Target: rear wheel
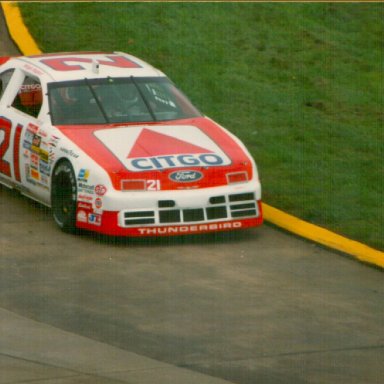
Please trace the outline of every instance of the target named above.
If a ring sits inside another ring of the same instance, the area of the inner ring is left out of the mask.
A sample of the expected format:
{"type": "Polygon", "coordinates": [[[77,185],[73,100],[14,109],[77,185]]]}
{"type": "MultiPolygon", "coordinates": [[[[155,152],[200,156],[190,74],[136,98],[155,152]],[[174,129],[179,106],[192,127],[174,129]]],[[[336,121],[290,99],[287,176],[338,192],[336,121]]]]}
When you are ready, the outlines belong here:
{"type": "Polygon", "coordinates": [[[69,161],[63,160],[54,169],[52,177],[51,202],[54,220],[60,228],[64,231],[72,233],[76,230],[76,206],[77,194],[76,177],[72,167],[69,161]]]}

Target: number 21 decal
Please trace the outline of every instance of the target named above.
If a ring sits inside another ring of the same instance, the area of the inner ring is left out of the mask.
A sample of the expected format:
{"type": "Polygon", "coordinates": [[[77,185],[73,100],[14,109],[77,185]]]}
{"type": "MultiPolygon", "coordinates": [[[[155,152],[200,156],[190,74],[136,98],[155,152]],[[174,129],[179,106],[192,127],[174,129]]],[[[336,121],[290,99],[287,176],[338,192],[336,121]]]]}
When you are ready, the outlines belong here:
{"type": "Polygon", "coordinates": [[[157,191],[161,189],[160,182],[159,180],[147,180],[146,182],[147,186],[146,186],[148,191],[157,191]]]}
{"type": "MultiPolygon", "coordinates": [[[[4,159],[6,153],[9,148],[11,140],[12,126],[12,122],[4,117],[0,117],[0,173],[12,178],[11,169],[11,165],[8,161],[4,159]]],[[[21,134],[23,126],[18,124],[15,131],[13,145],[13,166],[15,180],[19,182],[21,181],[20,174],[19,154],[20,148],[20,142],[21,134]]]]}

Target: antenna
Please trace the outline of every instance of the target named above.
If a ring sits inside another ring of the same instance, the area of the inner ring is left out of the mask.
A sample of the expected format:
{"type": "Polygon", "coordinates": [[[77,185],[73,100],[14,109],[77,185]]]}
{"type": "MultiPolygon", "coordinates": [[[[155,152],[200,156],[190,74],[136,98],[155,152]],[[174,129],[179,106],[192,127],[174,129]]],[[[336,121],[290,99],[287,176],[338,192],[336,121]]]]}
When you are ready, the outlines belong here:
{"type": "Polygon", "coordinates": [[[92,62],[92,69],[93,73],[98,74],[99,74],[99,69],[100,65],[98,60],[97,59],[93,59],[92,62]]]}

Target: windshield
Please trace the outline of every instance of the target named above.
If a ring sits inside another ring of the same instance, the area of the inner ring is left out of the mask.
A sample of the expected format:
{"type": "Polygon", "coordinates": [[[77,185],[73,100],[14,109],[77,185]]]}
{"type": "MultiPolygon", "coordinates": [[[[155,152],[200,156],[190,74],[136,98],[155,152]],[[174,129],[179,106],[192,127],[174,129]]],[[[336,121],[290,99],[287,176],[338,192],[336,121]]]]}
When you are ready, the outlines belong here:
{"type": "Polygon", "coordinates": [[[201,114],[168,78],[125,78],[84,79],[75,81],[69,81],[49,84],[48,89],[49,101],[52,124],[57,125],[68,125],[122,123],[163,121],[197,117],[201,114]]]}

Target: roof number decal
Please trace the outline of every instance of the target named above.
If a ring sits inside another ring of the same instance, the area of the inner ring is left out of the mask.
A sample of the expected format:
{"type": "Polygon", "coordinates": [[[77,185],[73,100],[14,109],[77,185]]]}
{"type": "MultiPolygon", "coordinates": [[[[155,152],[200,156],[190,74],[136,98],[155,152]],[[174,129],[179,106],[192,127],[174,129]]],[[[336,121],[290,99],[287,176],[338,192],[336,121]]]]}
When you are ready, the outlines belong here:
{"type": "MultiPolygon", "coordinates": [[[[92,58],[78,57],[56,57],[54,58],[44,59],[40,60],[41,63],[46,65],[52,69],[58,71],[68,71],[83,70],[87,69],[82,65],[78,63],[92,64],[92,58]]],[[[107,60],[98,60],[99,65],[109,66],[121,68],[141,68],[141,66],[125,57],[121,56],[113,55],[106,55],[105,58],[107,60]]]]}

